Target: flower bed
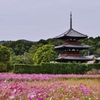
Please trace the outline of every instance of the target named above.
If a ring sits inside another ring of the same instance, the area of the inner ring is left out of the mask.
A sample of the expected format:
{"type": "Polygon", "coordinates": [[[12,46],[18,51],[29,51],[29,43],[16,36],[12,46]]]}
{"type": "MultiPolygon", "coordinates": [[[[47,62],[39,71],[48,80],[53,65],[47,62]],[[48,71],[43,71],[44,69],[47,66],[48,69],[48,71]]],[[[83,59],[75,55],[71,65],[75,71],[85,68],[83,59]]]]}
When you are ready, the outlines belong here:
{"type": "Polygon", "coordinates": [[[41,75],[35,74],[0,74],[0,100],[100,100],[100,75],[59,75],[39,74],[41,75]],[[79,80],[77,79],[81,79],[82,80],[79,80]],[[74,79],[78,78],[75,80],[74,79]],[[85,79],[87,80],[84,80],[85,79]]]}
{"type": "Polygon", "coordinates": [[[54,74],[4,74],[0,73],[0,81],[28,81],[41,80],[41,81],[44,80],[51,80],[66,79],[95,79],[93,78],[98,79],[100,79],[100,75],[89,75],[83,74],[85,75],[77,74],[79,75],[75,74],[56,74],[58,75],[54,74]]]}

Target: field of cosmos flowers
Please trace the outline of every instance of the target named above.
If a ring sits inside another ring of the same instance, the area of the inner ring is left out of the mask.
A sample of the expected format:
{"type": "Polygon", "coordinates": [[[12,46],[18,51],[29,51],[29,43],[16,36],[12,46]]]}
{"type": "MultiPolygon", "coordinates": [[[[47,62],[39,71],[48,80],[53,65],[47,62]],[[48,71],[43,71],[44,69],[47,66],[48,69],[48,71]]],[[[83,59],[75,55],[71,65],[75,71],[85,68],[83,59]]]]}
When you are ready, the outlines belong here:
{"type": "Polygon", "coordinates": [[[62,74],[57,75],[51,74],[53,75],[47,74],[14,74],[0,73],[0,100],[100,100],[100,75],[77,75],[69,74],[71,75],[65,74],[67,75],[60,75],[62,74]]]}

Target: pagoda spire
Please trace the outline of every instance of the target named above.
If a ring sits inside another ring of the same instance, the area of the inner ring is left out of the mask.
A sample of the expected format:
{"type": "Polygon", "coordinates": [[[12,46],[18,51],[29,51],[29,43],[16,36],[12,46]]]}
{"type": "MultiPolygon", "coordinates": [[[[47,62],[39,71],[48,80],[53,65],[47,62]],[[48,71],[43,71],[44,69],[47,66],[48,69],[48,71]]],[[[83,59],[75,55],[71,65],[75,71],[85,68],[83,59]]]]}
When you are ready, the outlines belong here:
{"type": "Polygon", "coordinates": [[[70,29],[72,29],[72,12],[70,12],[70,29]]]}

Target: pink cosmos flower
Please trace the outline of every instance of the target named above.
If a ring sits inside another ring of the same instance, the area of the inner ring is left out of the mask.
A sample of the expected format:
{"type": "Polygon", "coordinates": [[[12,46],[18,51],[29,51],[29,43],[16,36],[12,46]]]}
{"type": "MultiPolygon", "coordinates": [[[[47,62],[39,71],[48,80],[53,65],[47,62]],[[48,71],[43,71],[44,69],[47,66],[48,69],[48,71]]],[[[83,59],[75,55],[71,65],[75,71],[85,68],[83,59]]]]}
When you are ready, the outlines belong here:
{"type": "Polygon", "coordinates": [[[36,100],[45,100],[43,98],[39,98],[36,100]]]}
{"type": "Polygon", "coordinates": [[[89,93],[88,89],[87,91],[86,89],[84,92],[85,95],[88,95],[89,93]]]}

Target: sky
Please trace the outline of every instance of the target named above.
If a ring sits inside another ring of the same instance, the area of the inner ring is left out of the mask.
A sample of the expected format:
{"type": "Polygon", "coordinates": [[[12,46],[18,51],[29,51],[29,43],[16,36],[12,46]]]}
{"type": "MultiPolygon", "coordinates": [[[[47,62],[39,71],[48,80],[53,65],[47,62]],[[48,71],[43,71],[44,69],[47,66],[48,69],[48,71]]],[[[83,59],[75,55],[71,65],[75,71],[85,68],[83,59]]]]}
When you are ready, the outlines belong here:
{"type": "Polygon", "coordinates": [[[90,37],[96,37],[100,36],[100,0],[0,0],[0,41],[3,40],[15,40],[24,39],[32,41],[38,41],[41,39],[47,39],[52,38],[61,34],[68,30],[70,26],[70,12],[72,12],[72,20],[73,26],[72,24],[73,29],[77,31],[87,35],[90,37]]]}

